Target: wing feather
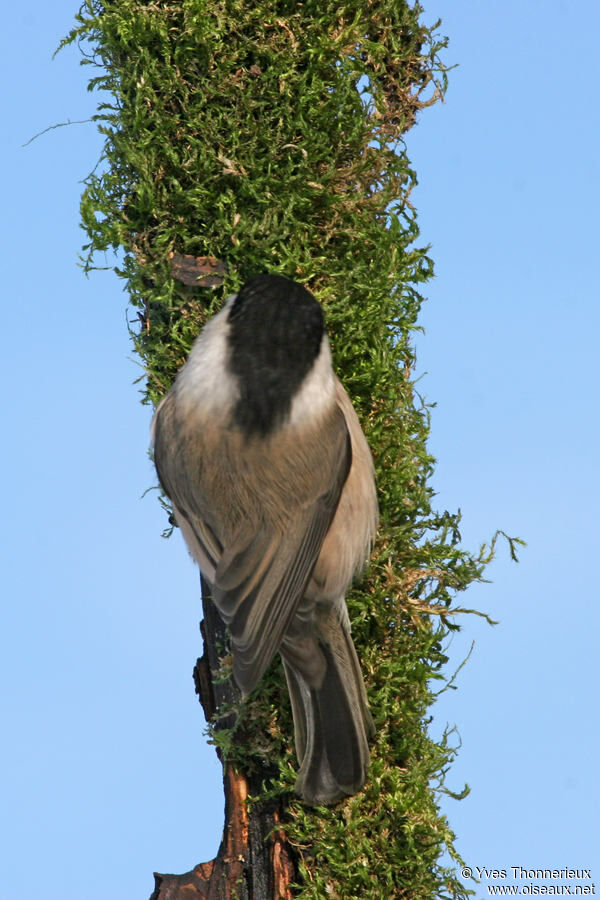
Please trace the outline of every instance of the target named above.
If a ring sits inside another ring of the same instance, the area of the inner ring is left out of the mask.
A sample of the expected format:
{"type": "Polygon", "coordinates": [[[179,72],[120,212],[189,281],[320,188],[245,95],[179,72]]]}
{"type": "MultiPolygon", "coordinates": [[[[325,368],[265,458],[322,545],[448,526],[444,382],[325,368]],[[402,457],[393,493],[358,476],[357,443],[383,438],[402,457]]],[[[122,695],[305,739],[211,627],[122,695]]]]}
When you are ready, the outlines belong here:
{"type": "MultiPolygon", "coordinates": [[[[267,522],[243,547],[237,542],[223,554],[215,575],[214,599],[231,631],[234,653],[234,677],[244,693],[252,691],[279,648],[282,639],[300,603],[318,557],[327,531],[333,519],[351,464],[351,444],[343,417],[335,412],[335,432],[328,431],[330,453],[324,455],[330,459],[329,488],[291,513],[285,528],[275,528],[267,522]]],[[[321,457],[314,465],[324,465],[321,457]]]]}

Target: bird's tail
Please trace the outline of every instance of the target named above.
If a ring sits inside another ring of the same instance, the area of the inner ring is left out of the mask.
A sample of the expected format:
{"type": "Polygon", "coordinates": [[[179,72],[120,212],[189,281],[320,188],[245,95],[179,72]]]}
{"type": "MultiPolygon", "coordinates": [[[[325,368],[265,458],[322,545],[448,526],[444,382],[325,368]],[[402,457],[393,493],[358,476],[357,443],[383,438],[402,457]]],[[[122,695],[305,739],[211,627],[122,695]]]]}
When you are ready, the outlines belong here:
{"type": "Polygon", "coordinates": [[[314,805],[331,804],[360,790],[365,781],[369,763],[368,738],[375,734],[358,659],[347,622],[340,619],[338,611],[331,608],[320,608],[309,637],[292,627],[284,639],[281,649],[294,718],[295,740],[300,769],[295,787],[297,793],[308,803],[314,805]]]}

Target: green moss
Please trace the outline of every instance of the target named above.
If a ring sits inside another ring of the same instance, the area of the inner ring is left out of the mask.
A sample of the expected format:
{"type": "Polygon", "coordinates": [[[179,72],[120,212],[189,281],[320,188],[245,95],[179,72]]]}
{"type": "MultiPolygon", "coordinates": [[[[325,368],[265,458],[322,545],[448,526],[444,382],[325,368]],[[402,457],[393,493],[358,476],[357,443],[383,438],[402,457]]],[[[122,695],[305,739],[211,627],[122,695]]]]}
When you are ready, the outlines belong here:
{"type": "MultiPolygon", "coordinates": [[[[145,368],[144,400],[154,404],[164,395],[204,321],[248,276],[263,271],[278,272],[306,283],[324,305],[337,370],[357,406],[376,459],[382,524],[368,577],[349,597],[354,637],[362,661],[377,732],[370,777],[363,793],[334,809],[309,810],[292,800],[287,834],[300,853],[302,882],[297,898],[465,898],[469,892],[439,860],[445,850],[455,857],[452,833],[437,804],[455,751],[447,735],[437,744],[428,734],[429,710],[446,663],[443,647],[449,631],[452,597],[482,576],[491,551],[472,555],[460,546],[459,515],[433,509],[430,480],[435,462],[427,450],[429,411],[420,401],[411,381],[414,358],[411,336],[418,323],[422,285],[432,276],[433,264],[422,246],[409,194],[416,181],[402,139],[420,110],[442,96],[447,78],[438,54],[447,42],[421,20],[422,8],[399,0],[106,0],[105,5],[87,0],[67,41],[80,41],[85,63],[95,66],[90,88],[101,92],[97,122],[106,139],[103,161],[87,180],[81,204],[87,268],[92,268],[97,251],[124,249],[120,270],[140,324],[131,328],[133,342],[145,368]],[[184,287],[171,276],[170,251],[226,260],[229,274],[219,291],[184,287]]],[[[269,772],[264,791],[290,791],[294,778],[291,719],[280,667],[274,664],[254,698],[245,705],[239,740],[226,733],[215,737],[237,761],[252,773],[269,772]]]]}

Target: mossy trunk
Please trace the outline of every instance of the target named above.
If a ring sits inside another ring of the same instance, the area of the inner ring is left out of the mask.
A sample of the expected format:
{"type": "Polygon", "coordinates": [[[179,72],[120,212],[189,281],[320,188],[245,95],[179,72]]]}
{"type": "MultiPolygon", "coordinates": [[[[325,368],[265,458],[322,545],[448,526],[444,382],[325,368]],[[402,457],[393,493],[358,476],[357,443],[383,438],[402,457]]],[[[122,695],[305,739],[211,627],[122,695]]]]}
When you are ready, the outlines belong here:
{"type": "Polygon", "coordinates": [[[89,269],[97,251],[125,250],[117,271],[126,281],[136,318],[130,327],[133,342],[145,368],[145,401],[156,404],[167,391],[201,326],[248,277],[262,272],[279,273],[306,284],[323,305],[336,370],[353,401],[374,454],[381,514],[378,538],[368,574],[348,595],[349,610],[376,728],[369,779],[360,794],[332,808],[307,809],[293,794],[296,766],[289,701],[279,661],[274,662],[255,693],[242,704],[228,692],[226,638],[205,599],[205,654],[195,670],[202,702],[225,768],[226,826],[218,857],[185,876],[157,876],[156,898],[245,897],[261,900],[293,896],[297,900],[336,898],[435,900],[466,897],[469,891],[441,860],[446,850],[456,859],[452,832],[438,804],[455,750],[446,734],[436,741],[429,733],[432,703],[446,676],[444,644],[453,625],[453,596],[481,577],[492,550],[472,555],[460,546],[459,514],[433,509],[433,459],[428,451],[429,411],[414,388],[413,332],[418,326],[422,285],[432,276],[433,264],[421,245],[410,193],[416,181],[403,139],[421,111],[442,97],[446,73],[438,55],[446,42],[421,20],[422,7],[399,0],[114,0],[86,0],[69,40],[80,40],[86,63],[96,66],[91,86],[104,92],[97,120],[106,138],[103,162],[88,178],[81,205],[89,269]]]}

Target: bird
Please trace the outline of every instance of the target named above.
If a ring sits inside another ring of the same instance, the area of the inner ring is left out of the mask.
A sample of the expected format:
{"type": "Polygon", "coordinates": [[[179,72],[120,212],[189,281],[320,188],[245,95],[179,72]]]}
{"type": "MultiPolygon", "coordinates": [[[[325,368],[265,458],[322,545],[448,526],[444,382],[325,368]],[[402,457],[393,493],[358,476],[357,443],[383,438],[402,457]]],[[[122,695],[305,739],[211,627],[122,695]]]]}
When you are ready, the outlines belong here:
{"type": "Polygon", "coordinates": [[[354,577],[364,569],[372,549],[379,520],[373,458],[350,398],[334,371],[322,307],[306,287],[279,274],[259,274],[247,280],[202,329],[167,395],[158,405],[152,424],[153,455],[158,477],[190,552],[211,588],[212,599],[231,636],[233,678],[244,697],[252,693],[276,654],[280,654],[290,697],[299,770],[294,790],[309,806],[331,805],[357,793],[367,780],[370,739],[375,733],[359,661],[352,639],[345,595],[354,577]]]}

